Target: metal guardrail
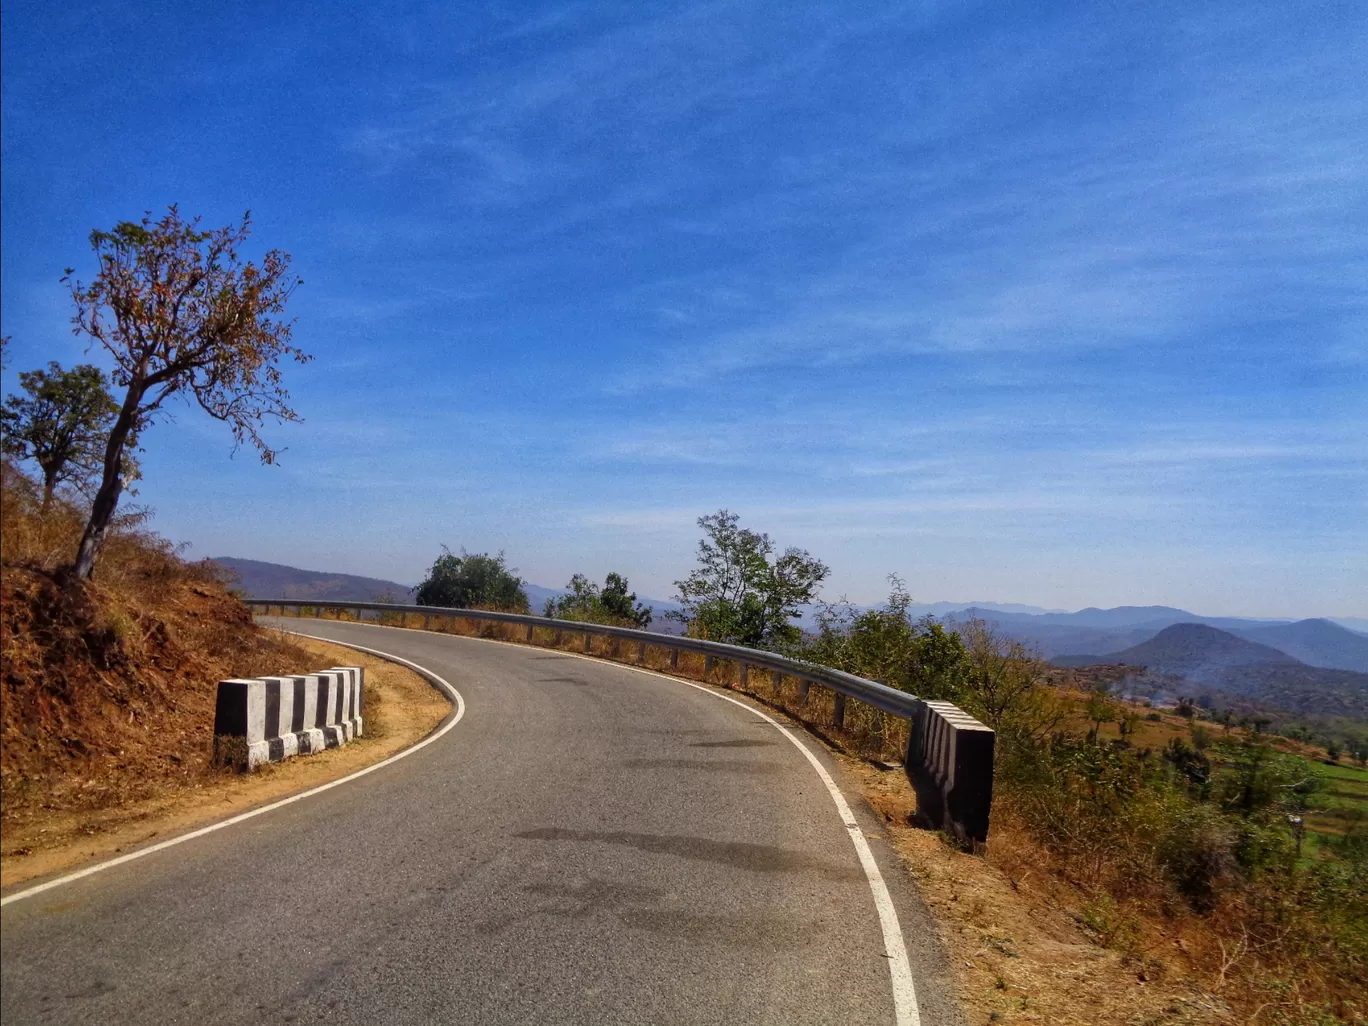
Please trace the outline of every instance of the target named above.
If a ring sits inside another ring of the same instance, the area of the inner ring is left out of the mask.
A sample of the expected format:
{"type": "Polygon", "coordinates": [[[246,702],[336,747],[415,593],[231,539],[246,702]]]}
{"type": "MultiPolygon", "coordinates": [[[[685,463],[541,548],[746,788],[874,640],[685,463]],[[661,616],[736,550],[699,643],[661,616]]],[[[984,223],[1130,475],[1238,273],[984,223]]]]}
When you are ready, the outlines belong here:
{"type": "Polygon", "coordinates": [[[644,662],[646,645],[670,649],[672,667],[677,667],[679,651],[704,655],[708,674],[716,658],[737,664],[743,688],[752,667],[770,672],[777,686],[783,676],[801,681],[803,694],[812,683],[834,692],[834,718],[838,726],[843,725],[847,697],[908,721],[909,735],[904,764],[918,791],[920,814],[931,826],[946,829],[968,844],[985,842],[992,791],[994,756],[994,732],[947,702],[928,702],[892,687],[848,673],[771,652],[693,638],[613,626],[496,611],[388,603],[274,599],[248,599],[244,604],[269,616],[271,609],[350,611],[367,612],[424,616],[425,629],[433,617],[524,625],[528,642],[537,628],[584,636],[584,651],[591,653],[594,636],[638,644],[637,662],[644,662]],[[939,737],[941,742],[928,749],[927,740],[939,737]]]}
{"type": "Polygon", "coordinates": [[[417,605],[297,600],[253,600],[245,601],[249,608],[265,607],[266,614],[273,607],[284,609],[329,609],[411,614],[470,620],[503,622],[585,635],[587,643],[590,637],[604,637],[702,654],[706,657],[729,660],[741,665],[743,675],[752,667],[780,673],[784,676],[829,688],[838,694],[854,698],[890,714],[909,719],[915,716],[920,702],[916,697],[894,688],[847,673],[773,653],[734,645],[635,629],[503,612],[417,605]]]}

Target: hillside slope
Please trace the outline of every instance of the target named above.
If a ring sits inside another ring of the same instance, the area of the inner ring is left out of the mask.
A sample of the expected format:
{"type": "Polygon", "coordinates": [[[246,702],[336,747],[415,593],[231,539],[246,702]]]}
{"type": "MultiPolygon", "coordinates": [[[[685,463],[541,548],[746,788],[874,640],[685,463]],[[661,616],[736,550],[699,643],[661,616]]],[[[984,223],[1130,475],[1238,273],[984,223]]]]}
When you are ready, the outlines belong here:
{"type": "Polygon", "coordinates": [[[1196,690],[1199,694],[1205,687],[1251,699],[1266,705],[1312,717],[1344,717],[1356,720],[1368,720],[1368,674],[1294,664],[1251,664],[1210,675],[1196,690]]]}
{"type": "Polygon", "coordinates": [[[392,581],[348,574],[308,570],[280,564],[235,557],[213,557],[212,561],[230,571],[238,579],[235,585],[248,598],[316,599],[322,601],[380,601],[382,596],[391,596],[398,602],[411,601],[412,587],[392,581]]]}
{"type": "Polygon", "coordinates": [[[214,566],[183,562],[168,541],[127,523],[110,534],[91,583],[66,581],[61,566],[74,553],[83,523],[78,512],[59,503],[43,514],[31,481],[6,464],[3,479],[3,519],[0,523],[0,658],[3,701],[0,711],[0,794],[6,823],[37,810],[92,809],[174,788],[194,786],[209,771],[217,680],[303,670],[308,654],[255,625],[247,609],[227,591],[214,566]]]}
{"type": "Polygon", "coordinates": [[[1234,629],[1230,632],[1246,640],[1271,646],[1312,666],[1368,673],[1368,638],[1326,619],[1308,619],[1289,624],[1247,629],[1234,629]]]}
{"type": "Polygon", "coordinates": [[[1187,693],[1215,692],[1247,698],[1277,708],[1306,715],[1368,718],[1368,674],[1310,666],[1281,651],[1202,624],[1179,624],[1162,630],[1154,638],[1117,653],[1102,656],[1084,655],[1054,658],[1052,662],[1057,666],[1078,667],[1102,664],[1144,667],[1148,679],[1166,678],[1187,693]]]}
{"type": "Polygon", "coordinates": [[[1102,656],[1084,655],[1061,657],[1054,660],[1057,665],[1083,666],[1102,662],[1145,667],[1152,673],[1174,675],[1196,682],[1209,682],[1208,678],[1235,668],[1256,665],[1301,666],[1300,662],[1282,651],[1238,637],[1228,632],[1202,624],[1186,623],[1166,627],[1148,640],[1123,650],[1102,656]]]}

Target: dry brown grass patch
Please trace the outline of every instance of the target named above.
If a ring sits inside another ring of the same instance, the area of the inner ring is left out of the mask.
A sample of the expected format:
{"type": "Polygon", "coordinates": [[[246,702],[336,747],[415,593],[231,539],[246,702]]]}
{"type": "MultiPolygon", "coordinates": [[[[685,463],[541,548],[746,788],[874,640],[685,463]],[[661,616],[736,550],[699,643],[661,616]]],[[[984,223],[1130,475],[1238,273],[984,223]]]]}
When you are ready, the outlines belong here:
{"type": "Polygon", "coordinates": [[[160,789],[131,800],[95,808],[37,810],[6,823],[0,867],[0,882],[6,887],[172,836],[343,776],[405,749],[429,734],[450,710],[450,703],[419,675],[404,667],[341,646],[307,639],[296,639],[308,666],[361,665],[366,669],[365,735],[344,746],[277,764],[269,764],[249,775],[208,770],[183,785],[160,789]]]}

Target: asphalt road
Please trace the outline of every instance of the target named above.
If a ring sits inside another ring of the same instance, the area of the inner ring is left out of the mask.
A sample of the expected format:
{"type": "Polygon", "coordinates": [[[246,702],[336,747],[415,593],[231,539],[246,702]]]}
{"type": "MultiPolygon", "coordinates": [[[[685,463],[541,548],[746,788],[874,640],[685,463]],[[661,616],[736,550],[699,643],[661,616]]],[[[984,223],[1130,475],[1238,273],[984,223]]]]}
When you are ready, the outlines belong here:
{"type": "MultiPolygon", "coordinates": [[[[352,783],[4,907],[0,966],[0,1016],[6,1026],[34,1023],[643,1024],[894,1024],[895,1012],[887,952],[868,878],[829,792],[800,750],[755,713],[700,689],[622,667],[539,650],[362,625],[289,620],[293,628],[398,654],[442,675],[461,692],[468,708],[461,722],[434,744],[352,783]]],[[[921,1023],[959,1023],[928,914],[873,816],[815,742],[803,737],[847,795],[885,877],[909,953],[921,1023]]]]}

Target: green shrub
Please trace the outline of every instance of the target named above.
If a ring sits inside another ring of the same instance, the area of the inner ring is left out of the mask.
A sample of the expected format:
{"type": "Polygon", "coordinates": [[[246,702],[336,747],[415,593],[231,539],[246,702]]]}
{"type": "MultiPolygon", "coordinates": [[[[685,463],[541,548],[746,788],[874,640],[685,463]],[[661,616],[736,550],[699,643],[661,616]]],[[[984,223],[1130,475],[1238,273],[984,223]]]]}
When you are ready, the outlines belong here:
{"type": "Polygon", "coordinates": [[[463,548],[459,557],[443,546],[443,551],[434,563],[427,577],[417,588],[416,601],[420,605],[519,612],[529,612],[529,604],[522,580],[506,563],[504,554],[467,554],[463,548]]]}
{"type": "Polygon", "coordinates": [[[545,617],[645,629],[653,619],[651,610],[637,602],[635,593],[629,593],[627,578],[610,571],[602,588],[582,574],[575,574],[567,586],[570,594],[547,600],[544,610],[545,617]]]}

